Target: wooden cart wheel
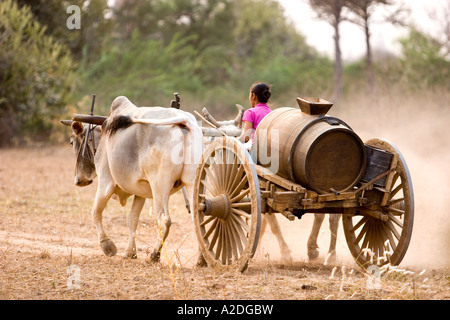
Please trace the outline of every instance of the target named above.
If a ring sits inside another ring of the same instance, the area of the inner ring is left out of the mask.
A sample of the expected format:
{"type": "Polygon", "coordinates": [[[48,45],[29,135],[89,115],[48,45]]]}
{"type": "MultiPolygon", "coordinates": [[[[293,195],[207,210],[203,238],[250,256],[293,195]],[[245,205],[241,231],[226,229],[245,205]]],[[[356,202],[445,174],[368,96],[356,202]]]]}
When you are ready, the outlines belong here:
{"type": "Polygon", "coordinates": [[[203,155],[202,162],[198,168],[195,181],[193,211],[195,229],[202,253],[210,266],[227,266],[236,267],[242,272],[247,268],[249,260],[253,257],[257,247],[259,237],[261,220],[261,202],[258,177],[252,160],[249,154],[243,146],[236,138],[224,137],[215,140],[207,147],[203,155]]]}
{"type": "Polygon", "coordinates": [[[374,139],[367,142],[366,144],[392,153],[397,156],[397,164],[394,163],[395,171],[388,177],[387,188],[388,193],[385,194],[381,208],[384,219],[380,219],[367,215],[357,215],[343,214],[343,223],[344,231],[349,248],[353,256],[359,265],[366,268],[372,265],[382,265],[388,263],[392,265],[399,265],[405,255],[409,245],[412,233],[414,214],[414,198],[412,184],[410,174],[406,163],[403,157],[397,148],[393,145],[386,141],[378,139],[374,139]]]}

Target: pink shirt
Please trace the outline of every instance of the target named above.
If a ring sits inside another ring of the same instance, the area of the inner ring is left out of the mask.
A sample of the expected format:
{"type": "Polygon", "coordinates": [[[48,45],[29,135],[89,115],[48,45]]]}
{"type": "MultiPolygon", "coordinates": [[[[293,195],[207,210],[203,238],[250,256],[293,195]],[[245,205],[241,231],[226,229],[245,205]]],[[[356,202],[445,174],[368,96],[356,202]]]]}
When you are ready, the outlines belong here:
{"type": "Polygon", "coordinates": [[[259,124],[265,116],[271,112],[271,110],[266,103],[260,103],[255,106],[255,107],[250,109],[245,112],[243,117],[243,121],[247,121],[253,123],[253,129],[256,130],[259,124]]]}

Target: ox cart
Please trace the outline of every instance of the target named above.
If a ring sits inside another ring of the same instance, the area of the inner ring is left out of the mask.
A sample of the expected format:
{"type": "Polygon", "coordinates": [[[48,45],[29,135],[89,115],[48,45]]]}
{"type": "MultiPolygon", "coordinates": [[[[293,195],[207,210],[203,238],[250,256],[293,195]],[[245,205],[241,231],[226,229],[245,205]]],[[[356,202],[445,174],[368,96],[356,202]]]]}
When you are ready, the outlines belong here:
{"type": "MultiPolygon", "coordinates": [[[[343,218],[343,229],[349,249],[356,262],[363,268],[385,264],[398,265],[405,256],[411,238],[414,216],[414,199],[411,179],[406,162],[397,147],[385,140],[373,139],[364,143],[345,121],[327,115],[333,103],[317,98],[297,98],[299,108],[280,108],[273,111],[262,120],[255,132],[253,146],[250,151],[234,137],[229,136],[219,129],[222,136],[213,140],[205,149],[196,173],[192,209],[196,233],[203,255],[210,266],[224,266],[245,270],[256,251],[260,234],[261,219],[264,214],[279,214],[292,221],[306,214],[340,214],[343,218]]],[[[107,117],[93,116],[94,97],[90,115],[74,115],[73,120],[101,126],[107,117]]],[[[174,100],[171,107],[179,108],[179,99],[174,100]]],[[[89,128],[85,145],[89,139],[89,128]]],[[[215,126],[204,118],[210,125],[215,126]]]]}
{"type": "Polygon", "coordinates": [[[322,214],[341,214],[343,218],[343,229],[349,249],[356,262],[363,268],[385,264],[398,265],[405,255],[411,238],[414,215],[414,200],[411,178],[405,161],[399,150],[391,143],[376,138],[363,143],[350,127],[342,120],[326,115],[333,104],[318,98],[308,99],[297,98],[300,108],[278,108],[263,119],[255,133],[253,146],[250,152],[234,137],[225,136],[215,139],[206,148],[196,174],[193,209],[195,229],[202,253],[210,266],[232,266],[244,271],[256,251],[260,234],[261,215],[277,213],[292,221],[307,213],[322,214]]]}

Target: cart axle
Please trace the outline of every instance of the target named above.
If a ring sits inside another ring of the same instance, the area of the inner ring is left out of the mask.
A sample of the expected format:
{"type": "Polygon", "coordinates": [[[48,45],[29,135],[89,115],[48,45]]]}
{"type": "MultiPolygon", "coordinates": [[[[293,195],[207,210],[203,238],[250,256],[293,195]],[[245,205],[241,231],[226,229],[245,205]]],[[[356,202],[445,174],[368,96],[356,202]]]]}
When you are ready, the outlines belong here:
{"type": "Polygon", "coordinates": [[[206,198],[204,203],[200,204],[200,209],[205,216],[213,216],[225,220],[227,219],[230,213],[231,205],[230,207],[230,202],[227,196],[223,194],[222,194],[210,199],[206,198]]]}

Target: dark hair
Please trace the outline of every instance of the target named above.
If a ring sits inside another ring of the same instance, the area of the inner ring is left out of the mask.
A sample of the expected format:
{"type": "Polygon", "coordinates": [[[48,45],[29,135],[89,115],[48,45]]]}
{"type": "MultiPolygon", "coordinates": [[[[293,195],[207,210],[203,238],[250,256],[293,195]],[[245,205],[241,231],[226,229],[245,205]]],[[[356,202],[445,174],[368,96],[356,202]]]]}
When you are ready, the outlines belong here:
{"type": "Polygon", "coordinates": [[[271,96],[270,88],[267,84],[259,82],[257,82],[253,84],[250,90],[251,92],[255,94],[259,101],[259,102],[263,103],[267,103],[269,100],[271,96]]]}

